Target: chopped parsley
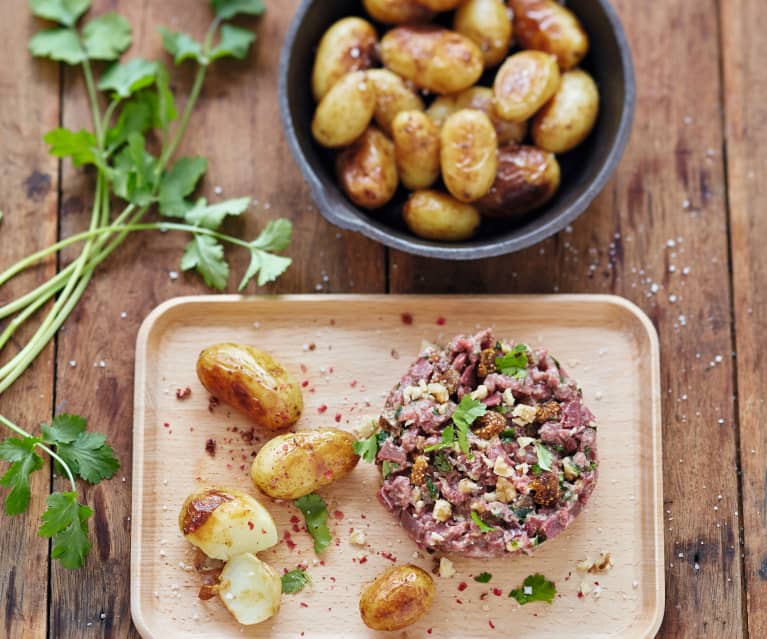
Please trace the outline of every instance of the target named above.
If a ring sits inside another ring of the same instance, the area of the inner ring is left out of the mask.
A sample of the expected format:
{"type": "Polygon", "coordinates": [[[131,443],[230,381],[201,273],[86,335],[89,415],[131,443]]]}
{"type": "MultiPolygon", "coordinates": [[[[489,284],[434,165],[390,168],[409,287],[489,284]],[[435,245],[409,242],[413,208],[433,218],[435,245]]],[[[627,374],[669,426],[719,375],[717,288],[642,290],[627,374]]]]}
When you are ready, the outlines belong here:
{"type": "Polygon", "coordinates": [[[373,463],[381,446],[389,436],[389,433],[385,431],[380,431],[368,437],[368,438],[356,441],[353,445],[355,453],[361,457],[366,463],[373,463]]]}
{"type": "Polygon", "coordinates": [[[286,594],[294,594],[300,592],[307,584],[311,582],[311,579],[305,571],[298,569],[294,569],[284,574],[281,579],[282,583],[282,592],[286,594]]]}
{"type": "Polygon", "coordinates": [[[494,527],[490,526],[483,522],[479,515],[476,511],[471,511],[471,517],[474,522],[479,528],[482,533],[486,533],[494,531],[495,529],[494,527]]]}
{"type": "Polygon", "coordinates": [[[488,583],[492,580],[492,576],[489,572],[483,572],[481,573],[475,577],[475,581],[479,583],[488,583]]]}
{"type": "Polygon", "coordinates": [[[516,440],[517,435],[515,429],[506,429],[500,433],[499,437],[500,437],[501,442],[506,443],[510,443],[516,440]]]}
{"type": "Polygon", "coordinates": [[[394,415],[397,420],[400,416],[403,409],[403,406],[399,406],[395,411],[394,415]]]}
{"type": "Polygon", "coordinates": [[[537,440],[535,446],[538,461],[537,465],[543,470],[547,471],[551,471],[551,466],[553,459],[551,451],[537,440]]]}
{"type": "Polygon", "coordinates": [[[434,484],[431,478],[427,477],[425,480],[425,484],[428,490],[432,497],[432,498],[437,499],[439,495],[439,491],[434,484]]]}
{"type": "Polygon", "coordinates": [[[527,517],[534,510],[531,508],[520,508],[512,510],[522,524],[525,521],[527,517]]]}
{"type": "Polygon", "coordinates": [[[384,460],[382,464],[382,473],[384,479],[388,478],[391,473],[399,469],[399,464],[388,460],[384,460]]]}
{"type": "Polygon", "coordinates": [[[507,406],[503,405],[498,405],[500,406],[494,407],[495,412],[497,412],[504,415],[510,412],[511,408],[507,406]]]}
{"type": "Polygon", "coordinates": [[[452,447],[455,441],[455,428],[453,425],[449,425],[443,430],[441,443],[430,446],[424,448],[424,452],[430,452],[438,450],[441,450],[452,447]]]}
{"type": "Polygon", "coordinates": [[[502,374],[519,379],[523,379],[527,377],[527,369],[529,362],[527,355],[528,347],[524,344],[519,344],[510,352],[501,357],[497,357],[495,361],[496,367],[500,370],[502,374]]]}
{"type": "Polygon", "coordinates": [[[531,470],[532,474],[536,476],[541,475],[543,471],[542,470],[538,463],[532,465],[531,470]]]}
{"type": "Polygon", "coordinates": [[[303,513],[308,531],[314,540],[314,549],[317,554],[321,554],[330,544],[332,540],[327,524],[327,519],[328,515],[327,506],[323,498],[315,493],[311,493],[300,498],[294,501],[294,505],[303,513]]]}
{"type": "Polygon", "coordinates": [[[442,472],[450,472],[453,468],[452,464],[444,453],[440,453],[435,456],[433,464],[438,471],[442,472]]]}
{"type": "Polygon", "coordinates": [[[488,409],[486,405],[480,401],[474,399],[468,394],[464,395],[452,416],[452,419],[457,429],[457,437],[460,448],[464,454],[469,454],[468,433],[469,429],[476,419],[486,414],[488,409]]]}
{"type": "Polygon", "coordinates": [[[512,590],[508,596],[515,598],[520,605],[524,605],[536,601],[543,601],[548,603],[552,603],[556,595],[556,587],[554,583],[548,580],[540,573],[526,577],[521,588],[512,590]]]}
{"type": "Polygon", "coordinates": [[[589,468],[590,471],[594,471],[597,467],[597,463],[595,461],[591,461],[589,468]]]}

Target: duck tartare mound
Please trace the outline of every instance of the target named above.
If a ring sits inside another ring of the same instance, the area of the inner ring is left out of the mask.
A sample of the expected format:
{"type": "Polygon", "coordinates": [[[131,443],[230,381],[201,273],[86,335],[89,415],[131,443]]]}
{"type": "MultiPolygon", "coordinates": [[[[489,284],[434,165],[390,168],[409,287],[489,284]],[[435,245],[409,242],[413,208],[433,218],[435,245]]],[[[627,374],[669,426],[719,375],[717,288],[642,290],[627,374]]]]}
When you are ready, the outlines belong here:
{"type": "Polygon", "coordinates": [[[576,383],[545,349],[532,349],[522,344],[496,340],[489,329],[472,337],[456,336],[444,350],[435,346],[426,348],[391,392],[381,416],[376,459],[384,479],[378,496],[420,547],[428,550],[474,557],[497,557],[520,552],[528,553],[566,528],[583,508],[592,493],[598,473],[595,418],[582,401],[582,394],[576,383]]]}

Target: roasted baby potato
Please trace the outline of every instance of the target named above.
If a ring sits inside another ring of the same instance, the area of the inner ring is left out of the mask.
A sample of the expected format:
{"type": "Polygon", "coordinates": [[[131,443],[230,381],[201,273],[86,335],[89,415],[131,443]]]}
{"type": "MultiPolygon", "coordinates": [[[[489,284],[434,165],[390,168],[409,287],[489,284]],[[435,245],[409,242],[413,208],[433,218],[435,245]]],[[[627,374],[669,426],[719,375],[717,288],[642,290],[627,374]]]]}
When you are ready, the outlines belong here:
{"type": "Polygon", "coordinates": [[[450,11],[457,8],[464,0],[418,0],[418,3],[435,12],[450,11]]]}
{"type": "Polygon", "coordinates": [[[599,108],[599,93],[595,82],[589,74],[579,69],[564,72],[558,92],[553,97],[534,118],[532,128],[532,137],[537,146],[547,151],[558,154],[568,152],[583,142],[593,129],[597,119],[599,108]]]}
{"type": "Polygon", "coordinates": [[[481,223],[480,215],[474,206],[461,202],[442,192],[431,190],[415,191],[404,205],[403,214],[404,220],[409,229],[415,234],[426,239],[441,241],[460,241],[469,239],[475,234],[481,223]]]}
{"type": "Polygon", "coordinates": [[[440,171],[440,131],[436,124],[422,111],[403,111],[398,114],[394,120],[392,126],[396,160],[400,178],[404,186],[411,190],[425,189],[429,187],[438,179],[440,171]]]}
{"type": "Polygon", "coordinates": [[[387,24],[404,24],[424,22],[428,21],[434,15],[423,4],[412,0],[363,0],[363,4],[366,11],[377,21],[387,24]]]}
{"type": "Polygon", "coordinates": [[[509,145],[500,149],[498,155],[498,169],[496,178],[488,194],[475,204],[483,215],[501,218],[518,218],[539,208],[551,199],[558,189],[560,182],[560,167],[554,155],[533,146],[509,145]]]}
{"type": "Polygon", "coordinates": [[[436,26],[405,26],[392,29],[381,40],[381,59],[387,68],[420,87],[436,93],[454,93],[472,86],[479,78],[483,69],[483,59],[479,47],[469,39],[452,31],[436,26]]]}
{"type": "Polygon", "coordinates": [[[391,200],[397,190],[398,182],[394,144],[380,130],[371,126],[355,143],[342,151],[336,161],[336,169],[339,181],[345,193],[357,205],[366,209],[376,209],[382,207],[391,200]]]}
{"type": "Polygon", "coordinates": [[[270,497],[277,499],[294,500],[308,494],[345,476],[355,468],[360,459],[354,450],[355,437],[351,433],[333,428],[323,428],[315,430],[287,434],[276,437],[267,442],[259,451],[251,467],[251,477],[254,485],[270,497]]]}
{"type": "Polygon", "coordinates": [[[528,120],[556,93],[560,83],[560,72],[556,60],[552,55],[538,51],[521,51],[509,57],[499,70],[494,81],[495,107],[500,117],[515,122],[522,122],[528,120]]]}
{"type": "Polygon", "coordinates": [[[336,148],[349,145],[362,135],[372,120],[376,104],[376,98],[374,86],[364,71],[357,71],[342,76],[329,90],[317,107],[312,125],[313,136],[322,145],[329,148],[336,148]]]}
{"type": "Polygon", "coordinates": [[[588,37],[578,19],[570,10],[553,0],[508,0],[514,14],[514,30],[517,41],[523,48],[538,50],[555,55],[560,66],[564,71],[575,67],[587,54],[589,47],[588,37]]]}
{"type": "Polygon", "coordinates": [[[497,154],[498,146],[496,133],[491,121],[485,113],[471,109],[464,109],[448,117],[440,132],[441,148],[441,167],[443,179],[448,190],[455,198],[463,202],[470,202],[480,199],[488,192],[495,178],[497,166],[497,154]]]}
{"type": "Polygon", "coordinates": [[[427,612],[433,601],[435,590],[433,579],[428,573],[416,566],[409,564],[389,568],[362,590],[359,607],[363,622],[373,630],[387,631],[400,630],[414,623],[427,612]]]}
{"type": "Polygon", "coordinates": [[[374,27],[368,21],[355,17],[348,17],[340,20],[331,26],[322,37],[315,58],[312,79],[312,88],[315,100],[319,102],[339,79],[348,73],[369,68],[375,63],[378,36],[374,27]]]}
{"type": "Polygon", "coordinates": [[[197,361],[197,374],[201,383],[211,395],[241,412],[258,425],[270,430],[280,430],[290,427],[298,421],[303,409],[303,399],[299,385],[283,366],[278,363],[267,353],[250,346],[233,343],[221,343],[203,350],[197,361]]]}
{"type": "Polygon", "coordinates": [[[502,0],[466,0],[457,10],[454,17],[454,27],[455,31],[469,38],[478,45],[483,55],[485,67],[495,66],[504,60],[509,50],[512,34],[512,23],[507,8],[502,0]]]}
{"type": "Polygon", "coordinates": [[[397,75],[385,69],[375,69],[368,72],[368,78],[373,83],[376,95],[376,102],[374,117],[377,124],[388,136],[392,134],[392,123],[396,115],[402,111],[424,111],[423,101],[416,93],[406,86],[405,82],[397,75]]]}
{"type": "Polygon", "coordinates": [[[233,557],[224,567],[221,573],[219,584],[216,589],[220,598],[224,605],[240,624],[249,625],[260,623],[274,616],[280,609],[282,589],[281,577],[273,568],[249,552],[233,557]]]}
{"type": "Polygon", "coordinates": [[[237,555],[247,552],[255,553],[274,546],[278,541],[276,526],[269,512],[253,497],[239,491],[215,487],[208,487],[189,495],[182,506],[179,516],[179,527],[186,540],[201,550],[209,557],[227,561],[237,555]]]}

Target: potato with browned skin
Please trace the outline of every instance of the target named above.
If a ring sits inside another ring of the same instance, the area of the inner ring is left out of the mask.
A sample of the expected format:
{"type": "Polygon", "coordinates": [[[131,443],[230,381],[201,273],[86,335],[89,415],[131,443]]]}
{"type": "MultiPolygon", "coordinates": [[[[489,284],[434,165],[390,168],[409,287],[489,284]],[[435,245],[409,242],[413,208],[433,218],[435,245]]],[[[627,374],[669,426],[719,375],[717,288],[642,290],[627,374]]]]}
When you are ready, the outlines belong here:
{"type": "Polygon", "coordinates": [[[375,127],[371,125],[356,142],[342,151],[336,159],[336,172],[342,188],[351,201],[358,206],[371,210],[382,207],[392,199],[396,192],[399,181],[396,163],[394,143],[375,127]]]}
{"type": "Polygon", "coordinates": [[[276,499],[295,500],[335,481],[345,476],[355,468],[360,458],[354,451],[355,438],[351,433],[333,428],[322,428],[316,430],[296,432],[278,436],[267,442],[259,451],[251,467],[251,478],[256,487],[269,496],[276,499]]]}
{"type": "Polygon", "coordinates": [[[507,59],[499,70],[494,81],[495,107],[499,117],[516,122],[524,122],[533,116],[558,90],[561,78],[559,68],[553,55],[537,51],[520,51],[507,59]]]}
{"type": "Polygon", "coordinates": [[[376,102],[374,117],[376,123],[387,135],[392,136],[392,125],[394,118],[402,111],[424,111],[424,105],[422,99],[410,88],[406,84],[402,78],[386,69],[374,69],[367,72],[368,79],[373,83],[376,95],[376,102]]]}
{"type": "Polygon", "coordinates": [[[503,0],[465,0],[456,12],[454,19],[454,29],[459,33],[473,40],[479,47],[482,52],[485,66],[492,67],[503,61],[509,51],[513,30],[511,20],[503,0]]]}
{"type": "Polygon", "coordinates": [[[372,120],[375,112],[376,100],[375,88],[364,71],[355,71],[341,77],[330,89],[317,106],[312,124],[312,133],[316,141],[328,148],[339,148],[351,144],[363,134],[372,120]]]}
{"type": "Polygon", "coordinates": [[[508,0],[514,14],[514,31],[517,41],[523,48],[538,50],[555,55],[560,68],[567,70],[576,66],[587,54],[589,47],[589,39],[579,20],[574,13],[554,0],[508,0]]]}
{"type": "Polygon", "coordinates": [[[425,22],[433,17],[433,12],[423,5],[415,0],[363,0],[363,5],[368,14],[376,20],[385,24],[405,24],[425,22]]]}
{"type": "Polygon", "coordinates": [[[388,568],[362,591],[359,606],[363,622],[373,630],[387,631],[400,630],[414,623],[426,613],[431,605],[435,594],[435,587],[432,577],[420,567],[410,564],[388,568]]]}
{"type": "Polygon", "coordinates": [[[272,356],[251,346],[233,343],[221,343],[203,350],[197,360],[197,374],[201,383],[211,395],[241,412],[257,425],[270,430],[281,430],[292,426],[298,421],[303,409],[303,400],[299,384],[282,365],[275,361],[272,356]]]}
{"type": "Polygon", "coordinates": [[[441,169],[444,182],[451,195],[461,202],[469,203],[478,200],[488,193],[496,177],[498,148],[497,135],[491,121],[485,113],[471,109],[464,109],[448,117],[440,132],[441,150],[441,169]]]}
{"type": "Polygon", "coordinates": [[[419,190],[411,194],[403,209],[403,218],[409,229],[416,235],[425,239],[454,242],[467,240],[474,236],[481,223],[481,216],[475,207],[470,204],[461,202],[449,195],[435,190],[419,190]]]}
{"type": "Polygon", "coordinates": [[[400,178],[403,185],[410,190],[425,189],[431,187],[438,178],[440,173],[440,131],[436,124],[422,111],[403,111],[397,115],[392,124],[393,139],[395,144],[395,155],[400,178]]]}

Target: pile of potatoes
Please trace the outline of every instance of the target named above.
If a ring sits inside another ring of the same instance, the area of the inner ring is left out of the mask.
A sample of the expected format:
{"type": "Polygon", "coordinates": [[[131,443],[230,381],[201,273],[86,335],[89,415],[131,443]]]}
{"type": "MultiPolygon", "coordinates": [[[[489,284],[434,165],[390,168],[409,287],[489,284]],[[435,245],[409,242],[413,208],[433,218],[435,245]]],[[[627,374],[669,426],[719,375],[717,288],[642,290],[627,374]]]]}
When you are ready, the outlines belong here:
{"type": "Polygon", "coordinates": [[[381,208],[393,198],[400,184],[412,192],[404,207],[403,220],[414,234],[435,241],[463,241],[475,235],[483,217],[519,219],[547,203],[560,185],[560,167],[555,155],[569,152],[586,139],[596,123],[600,100],[596,84],[588,73],[576,67],[589,50],[588,36],[574,14],[553,0],[491,0],[363,0],[366,11],[376,22],[393,26],[380,38],[373,24],[359,17],[347,17],[330,26],[319,44],[312,74],[312,89],[317,105],[312,124],[313,137],[324,147],[337,150],[336,171],[341,187],[354,204],[369,211],[381,208]],[[453,30],[429,23],[439,12],[452,11],[453,30]],[[487,70],[497,68],[492,88],[476,85],[487,70]],[[438,189],[441,180],[446,192],[438,189]]]}

